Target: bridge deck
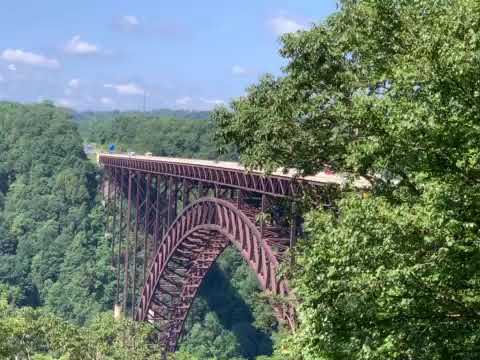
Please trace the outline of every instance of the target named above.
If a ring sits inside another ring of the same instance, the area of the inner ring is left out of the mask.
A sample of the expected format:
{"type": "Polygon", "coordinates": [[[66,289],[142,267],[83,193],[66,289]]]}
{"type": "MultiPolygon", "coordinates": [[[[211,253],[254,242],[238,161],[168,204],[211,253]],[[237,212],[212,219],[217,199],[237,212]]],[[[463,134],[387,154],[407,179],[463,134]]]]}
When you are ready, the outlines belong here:
{"type": "MultiPolygon", "coordinates": [[[[101,153],[100,157],[108,157],[120,159],[136,159],[157,162],[198,166],[227,170],[235,170],[243,172],[247,172],[246,168],[238,162],[228,161],[218,161],[168,157],[149,156],[139,155],[130,156],[126,154],[113,154],[101,153]]],[[[270,174],[270,176],[282,177],[290,179],[297,178],[297,180],[303,180],[314,183],[323,184],[343,184],[345,181],[345,177],[335,174],[330,174],[323,172],[321,172],[313,176],[299,177],[295,170],[292,169],[286,172],[277,171],[270,174]]],[[[253,174],[266,175],[262,171],[247,171],[253,174]]]]}
{"type": "MultiPolygon", "coordinates": [[[[104,165],[123,168],[136,171],[144,171],[154,173],[210,182],[218,184],[243,188],[266,193],[272,193],[278,195],[291,196],[298,193],[298,187],[292,184],[306,184],[317,186],[332,184],[343,185],[346,181],[346,177],[339,174],[329,174],[322,172],[315,175],[302,177],[293,169],[286,171],[277,171],[267,175],[263,171],[253,170],[247,170],[242,164],[235,162],[164,157],[137,155],[119,154],[99,153],[99,162],[104,165]]],[[[354,185],[360,188],[368,187],[368,182],[364,179],[358,179],[354,185]]]]}

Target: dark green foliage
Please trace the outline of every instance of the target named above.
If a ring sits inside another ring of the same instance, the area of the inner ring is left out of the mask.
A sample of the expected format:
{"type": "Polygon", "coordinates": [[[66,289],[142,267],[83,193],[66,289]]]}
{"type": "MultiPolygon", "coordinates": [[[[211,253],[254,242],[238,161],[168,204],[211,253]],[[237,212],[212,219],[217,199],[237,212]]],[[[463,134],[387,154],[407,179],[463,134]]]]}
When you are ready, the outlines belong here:
{"type": "Polygon", "coordinates": [[[111,315],[103,314],[96,316],[88,326],[78,327],[41,309],[24,308],[18,309],[6,304],[7,292],[0,286],[0,359],[31,359],[42,360],[69,359],[73,360],[96,359],[125,360],[162,359],[161,348],[150,341],[154,330],[146,324],[133,324],[127,321],[114,321],[111,315]]]}
{"type": "Polygon", "coordinates": [[[480,173],[480,71],[480,3],[475,0],[434,1],[428,0],[343,0],[338,12],[310,30],[284,36],[281,53],[288,61],[281,78],[267,76],[249,89],[247,95],[233,102],[231,109],[220,108],[213,116],[218,127],[217,136],[222,143],[235,145],[247,166],[270,169],[294,167],[307,174],[315,173],[329,165],[337,171],[367,178],[372,186],[366,195],[348,185],[336,200],[336,211],[318,210],[310,212],[305,225],[306,238],[296,250],[297,258],[291,271],[301,322],[299,330],[282,349],[282,356],[310,360],[326,359],[377,360],[404,359],[429,360],[478,359],[480,355],[480,184],[478,180],[480,173]]]}
{"type": "Polygon", "coordinates": [[[187,322],[187,335],[181,346],[181,350],[201,359],[208,359],[217,356],[218,359],[230,359],[234,356],[254,360],[256,356],[272,353],[272,340],[270,336],[277,326],[272,309],[260,296],[261,290],[257,279],[236,249],[232,248],[227,248],[209,273],[200,290],[200,297],[195,301],[187,322]],[[222,345],[229,351],[223,352],[213,351],[219,347],[219,343],[227,343],[222,345]]]}
{"type": "Polygon", "coordinates": [[[208,119],[210,115],[210,111],[195,111],[183,110],[161,109],[148,111],[147,112],[131,111],[122,112],[118,111],[89,111],[77,113],[74,114],[74,121],[80,124],[99,120],[103,121],[106,120],[110,120],[120,116],[136,117],[163,118],[183,119],[194,120],[203,120],[208,119]]]}
{"type": "MultiPolygon", "coordinates": [[[[139,153],[151,152],[159,156],[170,156],[207,159],[220,159],[213,140],[213,131],[211,122],[206,118],[195,120],[187,118],[159,117],[141,113],[120,113],[113,118],[101,118],[81,123],[80,128],[84,137],[87,142],[95,143],[105,148],[109,144],[113,143],[117,145],[117,151],[123,152],[132,151],[139,153]]],[[[230,159],[235,158],[234,153],[228,152],[221,159],[230,159]]]]}
{"type": "MultiPolygon", "coordinates": [[[[20,323],[15,330],[18,336],[31,336],[33,343],[13,344],[11,335],[0,346],[8,346],[10,353],[24,355],[26,350],[46,354],[46,359],[68,353],[74,359],[80,346],[92,346],[83,338],[88,334],[89,340],[104,346],[101,333],[92,333],[90,328],[76,328],[51,315],[52,313],[74,323],[100,325],[95,316],[113,307],[113,275],[110,262],[110,247],[104,236],[104,213],[97,201],[97,172],[82,152],[82,142],[68,112],[56,108],[48,103],[29,106],[2,102],[0,109],[1,152],[0,159],[0,283],[7,284],[9,301],[19,306],[35,306],[42,311],[25,310],[4,312],[0,325],[10,324],[13,318],[20,323]],[[51,343],[57,341],[59,335],[67,348],[74,345],[67,338],[72,336],[77,344],[75,349],[57,351],[51,343]],[[54,327],[58,327],[58,332],[50,332],[54,327]]],[[[201,359],[253,359],[258,355],[272,353],[272,341],[270,337],[277,326],[270,307],[261,297],[258,282],[237,251],[228,249],[209,275],[191,312],[187,327],[189,331],[182,345],[181,355],[201,359]]],[[[161,155],[211,158],[216,156],[211,139],[211,124],[205,120],[188,120],[160,119],[139,114],[129,114],[88,124],[85,128],[91,139],[106,144],[114,142],[124,149],[130,149],[138,152],[151,151],[161,155]]],[[[113,326],[107,336],[109,344],[119,336],[120,326],[112,325],[111,318],[102,318],[106,326],[113,326]]],[[[127,359],[129,348],[123,348],[127,359]]]]}
{"type": "Polygon", "coordinates": [[[55,312],[75,321],[82,322],[102,310],[110,307],[112,274],[108,273],[106,243],[103,237],[102,213],[96,207],[96,171],[82,151],[82,142],[68,112],[56,108],[49,104],[41,104],[28,106],[10,103],[0,103],[0,149],[0,185],[2,196],[0,212],[0,281],[21,289],[16,304],[34,306],[45,305],[55,312]]]}

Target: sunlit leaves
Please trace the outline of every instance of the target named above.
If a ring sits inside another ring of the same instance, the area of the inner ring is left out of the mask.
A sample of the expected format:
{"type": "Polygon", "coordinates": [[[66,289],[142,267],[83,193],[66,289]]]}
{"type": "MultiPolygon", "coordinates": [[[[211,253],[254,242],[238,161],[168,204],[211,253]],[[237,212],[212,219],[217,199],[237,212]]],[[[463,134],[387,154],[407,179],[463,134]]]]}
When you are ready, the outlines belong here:
{"type": "Polygon", "coordinates": [[[217,137],[221,142],[235,144],[247,166],[274,170],[280,167],[295,167],[306,173],[320,171],[327,163],[336,170],[367,177],[372,185],[367,198],[355,193],[343,193],[336,201],[336,211],[316,210],[308,216],[306,240],[299,247],[292,278],[299,301],[300,328],[282,353],[307,359],[476,359],[480,353],[480,234],[480,125],[480,72],[480,2],[471,0],[439,1],[414,0],[343,0],[338,12],[310,30],[284,37],[281,53],[288,61],[281,78],[267,77],[249,89],[245,97],[234,101],[230,109],[216,110],[217,137]]]}

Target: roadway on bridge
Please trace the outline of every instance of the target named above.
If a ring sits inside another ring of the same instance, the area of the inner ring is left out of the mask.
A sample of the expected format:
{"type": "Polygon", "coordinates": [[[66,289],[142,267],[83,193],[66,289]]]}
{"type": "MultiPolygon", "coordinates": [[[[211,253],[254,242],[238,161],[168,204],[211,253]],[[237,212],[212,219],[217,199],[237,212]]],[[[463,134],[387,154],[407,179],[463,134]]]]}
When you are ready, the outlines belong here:
{"type": "MultiPolygon", "coordinates": [[[[247,172],[257,174],[267,175],[266,173],[258,170],[248,170],[241,163],[230,161],[219,161],[209,160],[191,159],[171,157],[165,157],[141,155],[115,154],[104,153],[100,153],[99,156],[110,157],[120,159],[134,159],[151,161],[165,163],[196,166],[218,169],[232,170],[242,172],[247,172]]],[[[347,181],[347,177],[344,175],[333,173],[320,172],[312,176],[298,176],[298,172],[294,169],[290,169],[286,170],[278,170],[268,175],[289,179],[295,179],[307,181],[307,182],[320,185],[325,184],[333,184],[344,185],[347,181]]],[[[367,188],[371,185],[366,179],[361,178],[354,181],[354,185],[358,188],[367,188]]]]}

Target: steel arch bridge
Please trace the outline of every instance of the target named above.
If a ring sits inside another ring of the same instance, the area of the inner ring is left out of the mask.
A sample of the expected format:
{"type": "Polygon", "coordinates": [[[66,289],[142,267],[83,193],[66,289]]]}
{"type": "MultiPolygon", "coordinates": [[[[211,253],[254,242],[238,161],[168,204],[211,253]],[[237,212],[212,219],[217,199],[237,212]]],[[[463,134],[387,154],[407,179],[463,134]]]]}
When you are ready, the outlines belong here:
{"type": "Polygon", "coordinates": [[[256,275],[263,289],[271,295],[273,307],[278,321],[293,329],[295,325],[295,310],[289,299],[288,283],[279,276],[279,268],[300,232],[302,219],[295,200],[307,193],[315,195],[319,206],[327,205],[329,188],[342,183],[344,179],[336,175],[323,173],[310,177],[297,177],[293,171],[274,173],[268,176],[259,171],[248,171],[237,163],[144,156],[134,156],[115,154],[99,154],[99,161],[105,170],[102,185],[107,213],[107,234],[111,237],[113,265],[116,273],[116,307],[135,320],[151,322],[158,332],[158,338],[167,352],[175,351],[191,306],[208,271],[227,246],[234,245],[256,275]]]}

